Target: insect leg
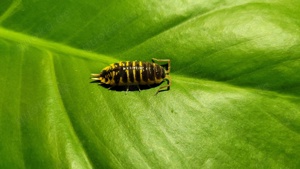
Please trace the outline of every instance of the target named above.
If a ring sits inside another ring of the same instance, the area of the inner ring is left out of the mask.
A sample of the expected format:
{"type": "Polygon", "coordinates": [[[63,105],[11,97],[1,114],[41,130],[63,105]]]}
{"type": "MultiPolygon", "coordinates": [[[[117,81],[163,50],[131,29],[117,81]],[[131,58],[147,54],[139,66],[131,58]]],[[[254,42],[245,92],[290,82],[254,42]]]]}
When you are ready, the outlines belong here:
{"type": "Polygon", "coordinates": [[[164,90],[164,88],[168,88],[165,90],[169,90],[171,85],[171,81],[170,70],[171,68],[170,61],[171,63],[170,59],[160,59],[152,58],[152,61],[155,62],[155,61],[160,62],[168,62],[168,68],[169,69],[165,70],[167,75],[165,79],[166,80],[168,81],[168,84],[164,86],[160,87],[159,88],[156,93],[155,95],[157,95],[159,92],[164,90]]]}
{"type": "Polygon", "coordinates": [[[126,95],[129,90],[129,85],[127,85],[126,88],[126,95]]]}
{"type": "MultiPolygon", "coordinates": [[[[169,79],[164,79],[168,81],[167,83],[169,83],[167,85],[159,87],[156,93],[154,94],[156,95],[160,92],[165,90],[164,88],[168,88],[166,90],[168,90],[170,89],[171,84],[171,80],[169,79]]],[[[169,76],[169,78],[170,78],[170,77],[169,76]]]]}
{"type": "Polygon", "coordinates": [[[141,91],[139,85],[137,85],[137,86],[139,90],[139,93],[141,91]]]}
{"type": "Polygon", "coordinates": [[[166,73],[170,73],[171,66],[170,63],[171,62],[170,59],[160,59],[152,58],[153,63],[154,62],[156,61],[159,62],[168,62],[168,70],[167,68],[166,73]]]}

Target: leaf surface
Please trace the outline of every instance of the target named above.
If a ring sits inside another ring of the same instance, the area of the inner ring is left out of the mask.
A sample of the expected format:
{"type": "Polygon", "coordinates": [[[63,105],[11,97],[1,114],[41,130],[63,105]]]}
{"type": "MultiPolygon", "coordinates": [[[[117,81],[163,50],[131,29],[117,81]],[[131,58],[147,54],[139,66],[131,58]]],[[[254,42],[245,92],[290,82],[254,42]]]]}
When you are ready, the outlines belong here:
{"type": "Polygon", "coordinates": [[[300,40],[299,1],[257,1],[249,0],[205,1],[165,2],[136,0],[130,1],[56,1],[51,0],[39,1],[3,0],[0,4],[0,139],[0,168],[300,168],[300,74],[300,40]],[[109,90],[91,82],[88,76],[115,62],[130,60],[150,61],[153,57],[171,59],[171,70],[172,84],[171,89],[154,96],[157,88],[131,92],[109,90]]]}

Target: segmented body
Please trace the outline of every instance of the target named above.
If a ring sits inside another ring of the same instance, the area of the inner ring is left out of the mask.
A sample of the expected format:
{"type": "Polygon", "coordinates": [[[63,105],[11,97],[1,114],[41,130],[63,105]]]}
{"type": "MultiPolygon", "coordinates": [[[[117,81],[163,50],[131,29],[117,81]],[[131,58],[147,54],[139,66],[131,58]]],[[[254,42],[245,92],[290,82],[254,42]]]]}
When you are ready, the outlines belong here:
{"type": "Polygon", "coordinates": [[[105,67],[102,71],[99,76],[99,79],[102,84],[107,84],[113,86],[119,86],[140,85],[147,85],[158,84],[162,82],[166,76],[166,74],[165,69],[161,66],[155,63],[136,61],[129,61],[125,62],[121,62],[112,64],[109,66],[105,67]]]}
{"type": "Polygon", "coordinates": [[[159,84],[166,80],[167,80],[168,84],[164,86],[159,87],[156,94],[164,89],[169,90],[171,85],[170,68],[171,68],[170,63],[170,59],[160,59],[152,58],[153,63],[149,62],[135,61],[128,61],[124,62],[114,63],[106,67],[102,70],[100,74],[91,74],[93,80],[98,81],[102,84],[110,85],[111,87],[118,86],[126,86],[128,91],[130,85],[136,85],[140,91],[139,85],[146,85],[159,84]],[[168,62],[168,68],[166,69],[159,65],[155,63],[155,61],[160,62],[168,62]]]}

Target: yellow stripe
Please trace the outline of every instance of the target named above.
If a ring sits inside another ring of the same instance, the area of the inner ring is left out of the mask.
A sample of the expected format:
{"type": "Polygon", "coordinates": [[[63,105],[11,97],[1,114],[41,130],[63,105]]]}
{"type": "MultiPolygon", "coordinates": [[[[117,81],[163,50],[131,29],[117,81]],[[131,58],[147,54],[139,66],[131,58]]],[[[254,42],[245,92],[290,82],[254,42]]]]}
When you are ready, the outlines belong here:
{"type": "Polygon", "coordinates": [[[114,63],[110,65],[110,67],[115,68],[114,64],[115,66],[115,63],[114,63]]]}
{"type": "MultiPolygon", "coordinates": [[[[129,79],[129,69],[126,69],[125,71],[127,75],[127,84],[131,83],[129,79]]],[[[126,62],[126,67],[129,68],[129,61],[126,62]]]]}
{"type": "Polygon", "coordinates": [[[157,68],[155,63],[152,63],[154,71],[154,82],[156,82],[157,81],[156,76],[156,71],[155,71],[157,68]]]}
{"type": "Polygon", "coordinates": [[[133,71],[134,83],[137,83],[137,81],[135,77],[137,76],[135,76],[136,72],[136,68],[135,70],[136,66],[135,68],[136,62],[134,61],[133,60],[132,65],[133,71]]]}
{"type": "Polygon", "coordinates": [[[142,66],[142,61],[140,61],[139,64],[140,68],[139,66],[140,74],[140,80],[139,78],[141,84],[142,81],[143,83],[142,76],[142,70],[144,69],[141,69],[143,65],[142,66]]]}

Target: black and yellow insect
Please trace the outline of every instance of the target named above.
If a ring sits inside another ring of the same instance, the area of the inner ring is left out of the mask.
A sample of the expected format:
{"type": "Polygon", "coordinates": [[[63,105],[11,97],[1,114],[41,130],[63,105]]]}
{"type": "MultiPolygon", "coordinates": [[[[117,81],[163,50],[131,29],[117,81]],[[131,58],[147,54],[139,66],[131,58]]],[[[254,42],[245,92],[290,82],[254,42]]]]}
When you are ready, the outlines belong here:
{"type": "Polygon", "coordinates": [[[147,85],[160,84],[165,80],[167,81],[167,85],[159,87],[156,94],[166,88],[169,90],[171,85],[170,70],[170,59],[159,59],[153,58],[152,61],[154,62],[131,61],[122,62],[116,63],[110,64],[112,65],[106,67],[102,70],[100,74],[91,74],[93,80],[98,81],[102,84],[109,85],[109,89],[116,86],[126,86],[127,91],[129,90],[129,86],[136,85],[140,91],[139,85],[147,85]],[[156,63],[154,63],[155,61],[160,62],[168,62],[168,68],[166,69],[160,65],[156,63]]]}

